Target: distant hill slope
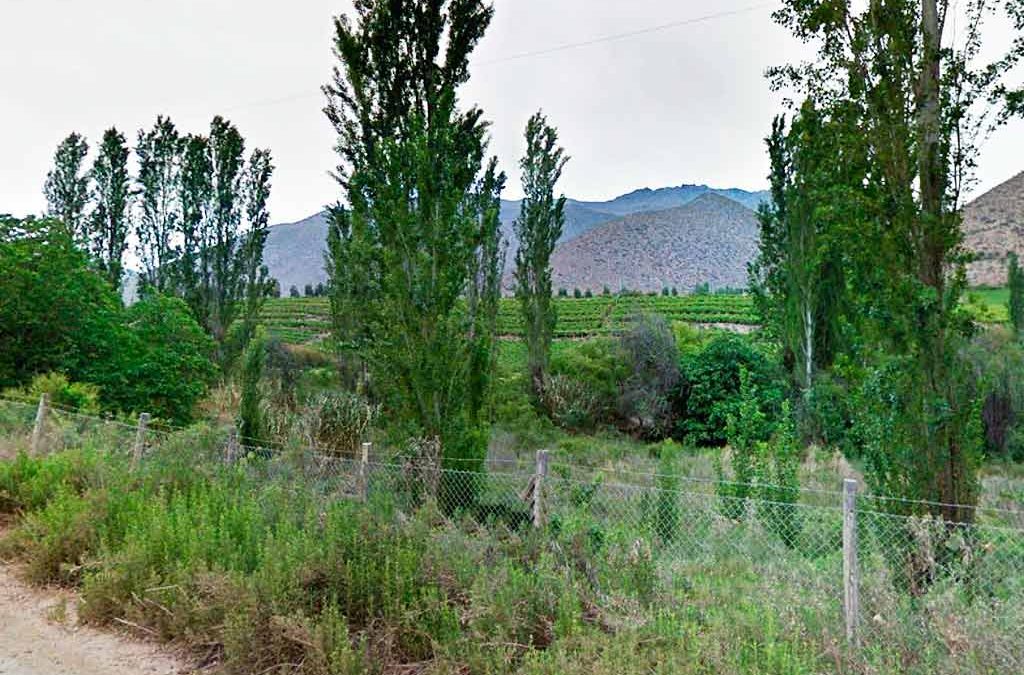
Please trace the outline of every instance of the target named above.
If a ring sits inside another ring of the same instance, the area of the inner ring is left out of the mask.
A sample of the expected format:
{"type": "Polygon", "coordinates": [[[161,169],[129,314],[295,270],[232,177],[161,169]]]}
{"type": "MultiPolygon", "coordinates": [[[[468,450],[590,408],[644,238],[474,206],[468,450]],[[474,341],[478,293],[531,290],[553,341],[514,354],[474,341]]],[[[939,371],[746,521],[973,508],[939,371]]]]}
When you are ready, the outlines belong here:
{"type": "MultiPolygon", "coordinates": [[[[751,192],[738,189],[717,189],[702,185],[683,185],[652,190],[644,188],[605,202],[587,202],[569,199],[566,206],[566,220],[561,243],[569,242],[601,226],[632,214],[660,211],[684,206],[705,195],[716,195],[753,209],[769,197],[767,192],[751,192]]],[[[327,224],[325,213],[319,213],[301,221],[271,226],[265,251],[265,260],[271,276],[279,280],[284,295],[293,285],[301,291],[307,283],[314,285],[327,279],[323,259],[326,244],[327,224]]],[[[511,269],[518,244],[513,231],[513,223],[520,213],[521,202],[503,200],[501,207],[502,233],[509,246],[505,269],[511,269]]]]}
{"type": "Polygon", "coordinates": [[[264,252],[264,262],[267,266],[270,276],[279,281],[283,295],[287,295],[291,286],[295,286],[301,292],[306,284],[314,284],[328,281],[324,263],[328,226],[325,211],[295,223],[275,225],[269,228],[269,233],[264,252]]]}
{"type": "Polygon", "coordinates": [[[606,285],[614,292],[624,287],[632,290],[659,291],[666,286],[689,292],[698,284],[708,283],[713,288],[747,286],[747,265],[757,253],[758,221],[753,211],[730,199],[716,194],[704,194],[686,205],[661,211],[637,213],[603,225],[559,246],[553,256],[554,288],[590,290],[599,293],[606,285]]]}
{"type": "Polygon", "coordinates": [[[978,260],[968,266],[968,280],[971,285],[1002,286],[1006,284],[1007,252],[1014,251],[1024,259],[1024,171],[979,197],[963,208],[963,226],[966,247],[978,255],[978,260]]]}

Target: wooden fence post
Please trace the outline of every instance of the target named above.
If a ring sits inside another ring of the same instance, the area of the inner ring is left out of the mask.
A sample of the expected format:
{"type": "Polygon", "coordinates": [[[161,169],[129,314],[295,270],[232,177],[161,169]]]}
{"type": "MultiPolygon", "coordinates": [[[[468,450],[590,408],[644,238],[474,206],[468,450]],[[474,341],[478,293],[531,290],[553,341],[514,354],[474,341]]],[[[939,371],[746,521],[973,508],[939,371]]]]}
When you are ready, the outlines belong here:
{"type": "Polygon", "coordinates": [[[49,406],[49,394],[43,393],[40,398],[37,410],[31,441],[31,454],[35,456],[39,454],[41,448],[49,406]]]}
{"type": "Polygon", "coordinates": [[[361,446],[361,457],[357,472],[357,494],[360,501],[366,502],[368,498],[368,465],[369,457],[372,446],[372,442],[364,442],[361,446]]]}
{"type": "Polygon", "coordinates": [[[138,420],[138,425],[133,450],[131,466],[132,470],[136,469],[141,461],[145,445],[145,440],[150,418],[150,413],[141,413],[138,420]]]}
{"type": "Polygon", "coordinates": [[[843,567],[844,589],[844,614],[846,630],[846,637],[848,645],[855,648],[859,646],[859,575],[856,502],[857,492],[857,481],[853,479],[845,479],[843,485],[843,567]]]}
{"type": "Polygon", "coordinates": [[[237,427],[230,430],[225,446],[224,459],[226,464],[233,464],[237,459],[241,453],[241,448],[239,443],[237,427]]]}
{"type": "Polygon", "coordinates": [[[533,524],[535,528],[541,528],[544,524],[543,485],[548,469],[548,452],[545,450],[538,450],[536,456],[536,466],[533,489],[533,524]]]}

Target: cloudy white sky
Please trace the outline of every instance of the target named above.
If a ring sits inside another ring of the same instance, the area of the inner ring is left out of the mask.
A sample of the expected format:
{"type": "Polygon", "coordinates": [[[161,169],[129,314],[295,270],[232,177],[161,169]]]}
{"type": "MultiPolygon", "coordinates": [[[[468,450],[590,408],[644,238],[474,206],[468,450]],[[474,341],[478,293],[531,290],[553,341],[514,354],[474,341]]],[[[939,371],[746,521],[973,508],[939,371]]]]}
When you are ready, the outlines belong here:
{"type": "MultiPolygon", "coordinates": [[[[271,206],[274,222],[302,219],[338,197],[338,189],[327,173],[334,166],[333,134],[321,111],[319,87],[330,75],[332,16],[349,10],[349,0],[0,0],[0,84],[0,211],[23,215],[44,209],[41,187],[56,144],[72,129],[86,134],[94,147],[104,129],[114,124],[132,138],[138,128],[151,125],[157,114],[169,114],[182,130],[203,131],[214,114],[223,113],[236,123],[251,144],[272,148],[277,169],[271,206]]],[[[493,149],[510,175],[508,197],[518,197],[516,162],[523,149],[522,130],[530,113],[542,107],[557,127],[572,158],[561,186],[568,195],[583,199],[604,199],[638,188],[701,182],[720,187],[764,188],[767,163],[761,141],[780,103],[762,76],[768,66],[800,58],[802,48],[770,21],[771,3],[743,0],[496,0],[496,21],[475,55],[472,81],[463,92],[464,100],[480,104],[493,124],[493,149]],[[553,48],[676,22],[676,27],[570,49],[553,48]],[[510,59],[537,50],[547,53],[510,59]],[[701,21],[710,14],[735,13],[701,21]]],[[[988,144],[979,165],[979,189],[989,188],[1024,169],[1021,153],[1024,124],[1017,123],[999,132],[988,144]]]]}

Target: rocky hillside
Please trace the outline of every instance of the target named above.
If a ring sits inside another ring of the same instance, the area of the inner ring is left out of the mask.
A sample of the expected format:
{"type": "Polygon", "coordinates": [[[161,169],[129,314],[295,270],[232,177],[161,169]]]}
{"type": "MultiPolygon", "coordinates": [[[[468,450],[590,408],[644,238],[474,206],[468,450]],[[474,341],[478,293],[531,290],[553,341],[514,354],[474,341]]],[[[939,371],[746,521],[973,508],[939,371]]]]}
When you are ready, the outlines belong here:
{"type": "Polygon", "coordinates": [[[704,194],[683,207],[633,214],[603,225],[559,246],[553,255],[554,287],[569,290],[577,288],[601,293],[605,286],[614,291],[624,287],[632,290],[659,291],[664,287],[677,287],[682,293],[706,282],[713,288],[746,286],[747,265],[757,253],[758,224],[755,212],[728,198],[714,194],[704,194]]]}
{"type": "Polygon", "coordinates": [[[979,197],[964,208],[963,224],[966,247],[977,255],[978,259],[968,267],[968,280],[971,285],[1002,286],[1006,284],[1007,252],[1014,251],[1024,259],[1024,171],[1016,176],[979,197]]]}
{"type": "MultiPolygon", "coordinates": [[[[605,202],[587,202],[569,199],[566,206],[566,220],[561,243],[570,242],[597,228],[634,214],[672,210],[691,203],[703,196],[718,196],[725,201],[755,209],[767,196],[767,192],[750,192],[738,189],[717,189],[702,185],[682,185],[652,190],[644,188],[605,202]]],[[[265,261],[272,277],[279,280],[284,295],[294,285],[301,291],[307,283],[313,285],[326,281],[323,258],[327,231],[327,221],[323,212],[295,223],[271,226],[265,252],[265,261]]],[[[510,271],[518,245],[513,230],[513,224],[520,211],[520,201],[503,201],[501,211],[502,233],[509,246],[505,269],[510,271]]],[[[622,245],[629,246],[631,242],[623,241],[622,245]]]]}

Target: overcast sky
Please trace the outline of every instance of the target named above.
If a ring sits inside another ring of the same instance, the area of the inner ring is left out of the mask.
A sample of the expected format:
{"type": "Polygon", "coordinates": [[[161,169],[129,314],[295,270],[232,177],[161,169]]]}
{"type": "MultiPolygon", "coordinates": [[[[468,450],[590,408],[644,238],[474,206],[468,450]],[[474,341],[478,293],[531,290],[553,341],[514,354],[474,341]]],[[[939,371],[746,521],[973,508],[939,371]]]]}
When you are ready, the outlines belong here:
{"type": "MultiPolygon", "coordinates": [[[[333,134],[322,113],[320,87],[330,76],[332,17],[349,9],[349,0],[0,0],[0,83],[0,211],[21,215],[43,211],[42,185],[57,143],[72,130],[84,133],[95,148],[104,129],[114,124],[133,140],[138,128],[151,126],[157,114],[169,114],[183,131],[203,132],[214,114],[224,114],[236,123],[250,144],[271,148],[277,168],[271,205],[273,222],[291,221],[310,215],[338,197],[339,189],[327,173],[334,167],[333,134]]],[[[762,139],[781,103],[762,77],[766,67],[800,58],[803,49],[770,21],[770,6],[749,0],[496,0],[496,19],[474,57],[473,78],[462,99],[481,105],[492,122],[493,148],[510,177],[507,197],[519,197],[517,159],[523,150],[522,131],[531,112],[543,107],[572,158],[561,185],[566,194],[581,199],[607,199],[636,188],[701,183],[718,187],[765,188],[767,165],[762,139]],[[624,38],[518,58],[509,57],[697,18],[694,22],[624,38]],[[700,20],[710,14],[737,13],[700,20]]],[[[1024,169],[1024,123],[1001,130],[987,145],[979,166],[980,189],[991,187],[1024,169]]]]}

